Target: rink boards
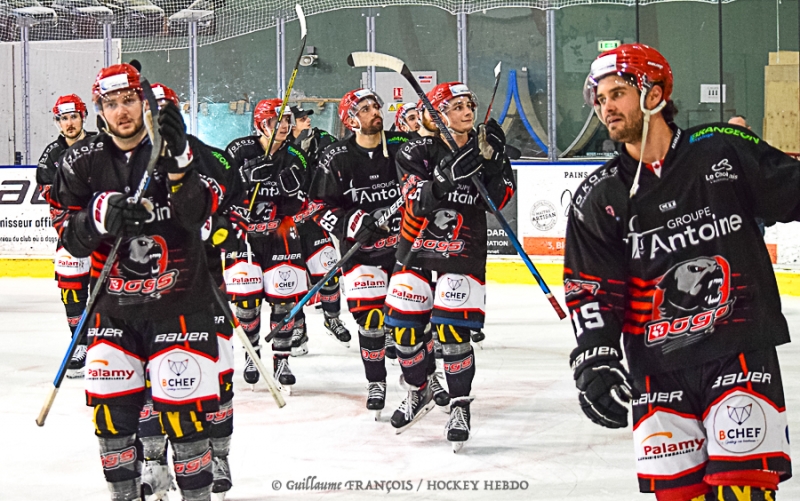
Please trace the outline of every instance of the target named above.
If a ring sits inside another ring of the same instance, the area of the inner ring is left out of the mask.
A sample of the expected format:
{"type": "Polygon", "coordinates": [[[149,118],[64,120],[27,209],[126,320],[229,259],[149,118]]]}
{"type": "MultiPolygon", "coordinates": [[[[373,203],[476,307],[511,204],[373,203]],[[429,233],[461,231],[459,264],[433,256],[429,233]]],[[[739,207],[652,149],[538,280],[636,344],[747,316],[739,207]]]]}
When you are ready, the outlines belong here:
{"type": "MultiPolygon", "coordinates": [[[[518,190],[516,196],[503,212],[526,250],[547,282],[553,285],[561,284],[564,238],[569,212],[568,208],[577,187],[601,164],[597,162],[567,162],[552,163],[529,161],[513,162],[517,178],[518,190]]],[[[48,277],[53,275],[53,256],[56,234],[50,222],[48,206],[36,189],[35,166],[0,166],[0,276],[19,276],[48,277]]],[[[800,296],[800,276],[797,268],[800,255],[800,222],[785,224],[777,224],[767,229],[765,241],[773,261],[781,293],[800,296]]],[[[487,279],[499,283],[535,283],[516,254],[510,241],[492,216],[488,215],[488,246],[491,254],[487,268],[487,279]]]]}

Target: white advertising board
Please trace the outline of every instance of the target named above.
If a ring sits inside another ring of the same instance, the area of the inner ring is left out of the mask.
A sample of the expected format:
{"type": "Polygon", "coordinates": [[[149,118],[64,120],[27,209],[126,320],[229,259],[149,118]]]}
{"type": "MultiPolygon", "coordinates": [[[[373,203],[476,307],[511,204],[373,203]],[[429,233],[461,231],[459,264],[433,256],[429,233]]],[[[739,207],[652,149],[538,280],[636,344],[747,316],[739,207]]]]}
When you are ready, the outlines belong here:
{"type": "Polygon", "coordinates": [[[32,257],[53,258],[56,248],[57,234],[51,223],[48,204],[41,196],[36,186],[34,166],[0,166],[0,257],[32,257]]]}

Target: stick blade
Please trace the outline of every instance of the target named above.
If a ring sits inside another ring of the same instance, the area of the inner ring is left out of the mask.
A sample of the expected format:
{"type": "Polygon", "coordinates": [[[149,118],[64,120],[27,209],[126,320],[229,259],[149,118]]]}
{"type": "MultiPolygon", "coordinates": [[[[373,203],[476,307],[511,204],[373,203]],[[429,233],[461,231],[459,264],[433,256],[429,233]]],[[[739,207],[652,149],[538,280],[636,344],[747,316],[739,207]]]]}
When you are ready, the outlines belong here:
{"type": "Polygon", "coordinates": [[[299,3],[295,5],[295,9],[298,16],[298,21],[300,22],[301,34],[301,38],[305,38],[307,34],[307,30],[306,19],[302,8],[299,3]]]}
{"type": "Polygon", "coordinates": [[[366,67],[373,66],[390,69],[401,74],[406,65],[403,61],[396,57],[381,53],[362,51],[360,52],[354,52],[349,55],[347,59],[348,64],[352,67],[366,67]]]}
{"type": "Polygon", "coordinates": [[[494,68],[494,76],[496,79],[499,75],[500,77],[500,69],[503,65],[503,61],[500,61],[494,68]]]}

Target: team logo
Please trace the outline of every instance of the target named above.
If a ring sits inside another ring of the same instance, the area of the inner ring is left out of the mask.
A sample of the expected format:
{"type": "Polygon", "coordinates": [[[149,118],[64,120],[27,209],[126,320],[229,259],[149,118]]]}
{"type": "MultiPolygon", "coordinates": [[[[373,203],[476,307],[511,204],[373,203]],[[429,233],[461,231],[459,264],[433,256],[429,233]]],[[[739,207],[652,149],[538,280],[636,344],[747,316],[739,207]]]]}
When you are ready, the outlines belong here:
{"type": "Polygon", "coordinates": [[[193,356],[189,354],[182,353],[180,358],[173,358],[169,356],[164,357],[160,363],[158,372],[160,379],[162,391],[171,398],[180,399],[185,398],[190,396],[199,388],[202,376],[200,366],[193,356]]]}
{"type": "Polygon", "coordinates": [[[754,398],[749,395],[737,392],[719,404],[713,418],[714,436],[718,444],[727,451],[734,453],[745,453],[753,451],[764,442],[766,431],[766,415],[762,407],[754,398]]]}
{"type": "Polygon", "coordinates": [[[167,270],[168,260],[168,248],[165,240],[158,235],[134,237],[128,240],[122,248],[121,256],[119,261],[112,270],[112,275],[108,283],[108,291],[113,294],[120,294],[146,296],[139,301],[159,298],[161,292],[174,287],[178,274],[178,270],[167,270]]]}
{"type": "Polygon", "coordinates": [[[429,223],[425,228],[430,237],[439,240],[453,240],[457,238],[463,223],[463,216],[457,211],[450,209],[441,209],[435,211],[429,223]]]}

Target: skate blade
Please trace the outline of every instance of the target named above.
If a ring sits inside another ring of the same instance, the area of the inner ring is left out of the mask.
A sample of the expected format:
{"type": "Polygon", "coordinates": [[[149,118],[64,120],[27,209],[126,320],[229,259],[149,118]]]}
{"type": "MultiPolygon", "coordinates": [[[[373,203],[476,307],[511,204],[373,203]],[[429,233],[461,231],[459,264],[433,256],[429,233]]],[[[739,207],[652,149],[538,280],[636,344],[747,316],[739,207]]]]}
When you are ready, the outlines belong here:
{"type": "Polygon", "coordinates": [[[374,419],[376,422],[379,421],[381,416],[382,410],[377,410],[375,411],[374,412],[374,419]]]}
{"type": "Polygon", "coordinates": [[[451,442],[453,451],[453,453],[457,453],[462,449],[465,442],[451,442]]]}
{"type": "Polygon", "coordinates": [[[284,385],[278,384],[278,387],[279,391],[280,391],[288,396],[292,396],[292,389],[293,385],[284,385]]]}
{"type": "Polygon", "coordinates": [[[441,411],[448,414],[449,416],[450,410],[450,403],[441,406],[437,405],[437,408],[441,411]]]}
{"type": "Polygon", "coordinates": [[[396,434],[398,435],[402,433],[412,426],[428,413],[436,404],[432,399],[414,418],[414,419],[404,426],[396,429],[396,434]]]}
{"type": "Polygon", "coordinates": [[[303,343],[300,347],[294,348],[294,346],[291,350],[291,355],[295,357],[306,355],[308,352],[307,344],[303,343]]]}
{"type": "Polygon", "coordinates": [[[476,344],[482,351],[483,347],[483,341],[481,341],[473,343],[476,344]]]}
{"type": "Polygon", "coordinates": [[[227,491],[226,492],[214,493],[212,493],[211,498],[212,501],[224,501],[227,491]]]}
{"type": "Polygon", "coordinates": [[[144,496],[144,501],[169,501],[168,491],[160,491],[156,493],[148,495],[146,493],[144,496]]]}
{"type": "Polygon", "coordinates": [[[85,377],[84,374],[84,369],[82,368],[80,369],[68,369],[66,372],[65,377],[69,379],[82,379],[85,377]]]}

